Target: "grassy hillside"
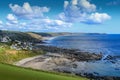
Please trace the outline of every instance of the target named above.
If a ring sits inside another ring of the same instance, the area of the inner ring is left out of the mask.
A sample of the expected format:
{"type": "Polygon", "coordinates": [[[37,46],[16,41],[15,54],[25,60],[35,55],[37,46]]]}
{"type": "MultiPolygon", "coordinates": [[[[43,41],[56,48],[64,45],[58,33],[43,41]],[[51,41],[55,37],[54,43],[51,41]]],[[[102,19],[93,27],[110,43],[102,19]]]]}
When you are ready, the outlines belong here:
{"type": "Polygon", "coordinates": [[[40,42],[41,38],[41,36],[37,34],[33,33],[22,32],[10,31],[0,31],[0,38],[3,37],[8,36],[11,40],[15,41],[14,40],[24,41],[31,42],[40,42]]]}
{"type": "Polygon", "coordinates": [[[45,72],[35,71],[28,69],[20,68],[8,65],[2,64],[0,64],[0,80],[88,80],[86,78],[82,78],[78,77],[80,78],[76,77],[66,76],[54,74],[49,73],[45,72]]]}
{"type": "Polygon", "coordinates": [[[5,63],[9,63],[10,64],[17,61],[25,58],[32,57],[38,55],[46,53],[45,52],[41,50],[18,50],[10,49],[10,46],[8,44],[4,43],[0,43],[0,62],[5,63]],[[1,46],[2,46],[2,47],[1,48],[1,46]]]}
{"type": "Polygon", "coordinates": [[[42,35],[40,36],[47,37],[51,37],[64,35],[74,34],[72,33],[65,32],[53,33],[38,33],[32,32],[35,34],[42,35]]]}
{"type": "Polygon", "coordinates": [[[42,33],[36,32],[26,32],[12,31],[4,31],[0,30],[0,38],[3,37],[8,36],[11,40],[15,41],[14,40],[24,41],[35,42],[40,42],[42,39],[42,37],[51,37],[63,35],[74,34],[72,33],[63,32],[59,33],[44,33],[40,32],[42,33]]]}

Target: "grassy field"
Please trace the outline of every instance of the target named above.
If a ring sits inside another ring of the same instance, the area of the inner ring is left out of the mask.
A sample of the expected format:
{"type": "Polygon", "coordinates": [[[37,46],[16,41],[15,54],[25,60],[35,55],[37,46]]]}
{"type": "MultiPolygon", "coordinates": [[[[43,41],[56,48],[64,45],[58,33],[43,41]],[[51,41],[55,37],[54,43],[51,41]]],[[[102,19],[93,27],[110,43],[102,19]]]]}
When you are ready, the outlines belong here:
{"type": "Polygon", "coordinates": [[[30,69],[26,69],[17,67],[4,64],[1,64],[0,62],[0,80],[88,80],[86,78],[76,77],[66,76],[54,74],[48,73],[47,72],[35,71],[30,69]]]}
{"type": "Polygon", "coordinates": [[[8,63],[11,64],[22,59],[35,56],[38,55],[43,54],[46,53],[41,50],[18,50],[10,49],[9,45],[8,45],[1,43],[0,44],[0,62],[4,63],[8,63]],[[2,47],[1,48],[1,46],[2,46],[2,47]]]}

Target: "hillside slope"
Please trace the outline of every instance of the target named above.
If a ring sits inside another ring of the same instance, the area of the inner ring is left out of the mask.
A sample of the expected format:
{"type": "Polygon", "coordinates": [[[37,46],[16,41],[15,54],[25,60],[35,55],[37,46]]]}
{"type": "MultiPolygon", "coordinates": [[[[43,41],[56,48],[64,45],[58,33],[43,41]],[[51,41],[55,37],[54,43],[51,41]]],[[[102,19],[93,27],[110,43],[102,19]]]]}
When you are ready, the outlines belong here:
{"type": "Polygon", "coordinates": [[[26,32],[12,31],[4,31],[0,30],[0,40],[5,37],[9,38],[8,37],[13,41],[16,40],[20,41],[24,42],[22,41],[27,42],[33,42],[33,43],[37,42],[41,42],[43,39],[43,37],[51,37],[63,35],[73,34],[71,33],[62,32],[60,33],[49,33],[35,32],[26,32]]]}
{"type": "Polygon", "coordinates": [[[47,72],[35,71],[28,69],[20,68],[16,67],[3,64],[0,64],[0,80],[88,80],[86,78],[82,78],[78,77],[80,78],[76,77],[66,76],[54,74],[48,73],[47,72]]]}

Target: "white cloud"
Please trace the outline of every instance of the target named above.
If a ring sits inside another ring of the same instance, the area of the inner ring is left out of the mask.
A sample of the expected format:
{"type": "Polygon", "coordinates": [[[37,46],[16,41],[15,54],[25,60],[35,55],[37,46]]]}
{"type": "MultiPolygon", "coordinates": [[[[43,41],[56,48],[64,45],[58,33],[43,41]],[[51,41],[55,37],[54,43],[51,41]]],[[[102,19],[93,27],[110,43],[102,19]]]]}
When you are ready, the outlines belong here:
{"type": "Polygon", "coordinates": [[[60,20],[54,20],[48,19],[44,19],[40,21],[44,24],[50,25],[48,26],[52,26],[55,27],[53,26],[66,27],[70,27],[71,25],[71,23],[67,23],[60,20]]]}
{"type": "Polygon", "coordinates": [[[16,24],[15,25],[10,23],[11,22],[6,22],[6,24],[5,25],[8,30],[12,30],[12,29],[16,30],[29,31],[40,31],[44,30],[42,31],[47,30],[49,31],[54,30],[52,31],[56,30],[54,31],[58,30],[68,28],[72,26],[72,23],[62,22],[64,21],[58,20],[53,20],[48,18],[46,19],[40,19],[30,20],[26,22],[20,22],[16,24]]]}
{"type": "Polygon", "coordinates": [[[12,14],[8,14],[7,17],[8,22],[12,24],[17,24],[18,22],[17,18],[12,14]]]}
{"type": "Polygon", "coordinates": [[[7,22],[5,24],[9,30],[10,29],[12,28],[16,30],[19,29],[17,30],[29,31],[33,31],[48,30],[55,30],[71,27],[72,25],[72,23],[65,22],[61,20],[57,19],[51,19],[47,17],[44,16],[44,13],[49,11],[49,8],[45,7],[32,6],[31,7],[29,3],[24,3],[23,6],[20,6],[16,4],[14,5],[11,4],[9,5],[13,12],[13,14],[8,14],[7,17],[7,22]]]}
{"type": "Polygon", "coordinates": [[[6,22],[7,27],[8,26],[11,26],[14,25],[8,22],[6,22]]]}
{"type": "Polygon", "coordinates": [[[67,23],[60,20],[53,20],[48,18],[48,19],[35,20],[27,24],[27,26],[30,26],[34,28],[35,29],[39,29],[37,28],[42,29],[50,29],[54,30],[63,28],[67,28],[72,26],[72,23],[67,23]]]}
{"type": "Polygon", "coordinates": [[[87,20],[89,20],[85,22],[94,23],[102,23],[106,20],[112,19],[111,18],[108,14],[104,13],[92,13],[87,20]]]}
{"type": "Polygon", "coordinates": [[[9,4],[9,6],[12,10],[15,15],[19,18],[21,18],[24,19],[22,18],[27,19],[39,18],[43,18],[45,16],[43,14],[47,12],[49,12],[49,8],[45,7],[32,6],[27,2],[22,5],[24,6],[20,6],[16,4],[15,5],[9,4]]]}
{"type": "Polygon", "coordinates": [[[96,6],[95,5],[90,3],[90,2],[87,1],[89,0],[79,0],[78,2],[78,6],[79,5],[84,9],[86,10],[84,11],[91,12],[92,12],[96,10],[96,6]]]}
{"type": "Polygon", "coordinates": [[[20,23],[21,26],[26,26],[28,24],[25,22],[20,23]]]}
{"type": "MultiPolygon", "coordinates": [[[[12,30],[13,31],[14,30],[14,31],[25,31],[26,30],[27,31],[27,27],[24,26],[24,25],[22,25],[22,23],[12,24],[13,23],[7,22],[5,24],[3,28],[3,29],[12,30]]],[[[24,23],[23,24],[24,24],[24,23]]]]}
{"type": "Polygon", "coordinates": [[[78,0],[72,0],[72,5],[77,5],[78,0]]]}
{"type": "Polygon", "coordinates": [[[60,15],[59,13],[59,19],[67,22],[79,22],[89,24],[89,23],[94,24],[98,24],[99,22],[99,24],[104,22],[105,21],[110,19],[111,17],[106,13],[98,13],[96,9],[96,5],[95,4],[91,4],[88,0],[72,0],[69,2],[70,1],[65,1],[64,4],[64,13],[63,11],[60,15]]]}
{"type": "Polygon", "coordinates": [[[4,24],[3,23],[0,19],[0,29],[2,29],[4,24]]]}
{"type": "Polygon", "coordinates": [[[66,8],[69,4],[69,2],[68,1],[64,1],[64,8],[66,8]]]}
{"type": "Polygon", "coordinates": [[[0,25],[4,24],[3,23],[0,19],[0,25]]]}
{"type": "Polygon", "coordinates": [[[89,0],[71,0],[71,2],[67,1],[64,2],[64,6],[65,10],[68,10],[68,8],[72,10],[75,10],[73,9],[78,10],[81,12],[85,11],[86,12],[91,12],[96,11],[96,5],[92,4],[89,2],[87,1],[89,0]]]}

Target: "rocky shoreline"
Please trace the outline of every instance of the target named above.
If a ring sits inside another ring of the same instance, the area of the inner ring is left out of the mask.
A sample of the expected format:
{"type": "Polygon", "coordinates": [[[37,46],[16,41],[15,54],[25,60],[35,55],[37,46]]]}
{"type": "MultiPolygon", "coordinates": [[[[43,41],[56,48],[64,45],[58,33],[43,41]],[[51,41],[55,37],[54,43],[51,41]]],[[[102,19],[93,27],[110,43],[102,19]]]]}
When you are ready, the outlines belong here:
{"type": "MultiPolygon", "coordinates": [[[[102,59],[102,55],[101,53],[99,54],[91,53],[87,52],[83,52],[79,50],[75,49],[67,49],[55,47],[42,45],[36,45],[34,48],[34,50],[40,50],[40,49],[47,52],[45,53],[47,54],[45,54],[38,56],[33,57],[24,59],[15,63],[14,65],[31,68],[36,69],[51,71],[54,71],[66,73],[77,75],[79,74],[71,70],[72,69],[76,69],[78,65],[77,64],[78,61],[93,61],[100,60],[102,59]],[[65,69],[67,68],[70,70],[65,69]]],[[[85,74],[83,73],[78,75],[81,76],[86,76],[90,78],[88,75],[89,74],[85,74]]]]}
{"type": "MultiPolygon", "coordinates": [[[[15,63],[14,65],[25,67],[36,69],[48,71],[54,71],[66,73],[72,74],[80,76],[87,77],[92,80],[119,80],[120,78],[118,77],[103,76],[99,76],[99,74],[95,72],[93,73],[86,73],[81,71],[81,73],[78,73],[74,71],[75,68],[76,70],[78,66],[77,62],[85,62],[94,61],[98,61],[102,59],[104,55],[102,53],[96,54],[97,53],[84,52],[77,49],[68,49],[55,47],[51,46],[43,45],[44,43],[43,44],[39,44],[35,43],[33,49],[34,50],[42,50],[46,52],[46,54],[38,56],[37,56],[30,58],[24,59],[20,61],[15,63]]],[[[105,58],[107,59],[105,60],[112,59],[114,58],[110,56],[109,56],[105,58]]]]}
{"type": "MultiPolygon", "coordinates": [[[[15,63],[14,65],[20,66],[22,67],[26,67],[36,69],[50,71],[54,71],[66,73],[73,74],[75,75],[87,77],[94,80],[117,80],[120,78],[118,77],[102,76],[98,75],[100,74],[95,72],[91,73],[83,72],[82,71],[78,73],[79,72],[77,72],[73,70],[77,70],[78,66],[77,62],[81,62],[85,63],[83,62],[100,61],[103,57],[104,55],[102,53],[96,54],[97,53],[84,52],[77,49],[69,49],[61,48],[50,46],[45,45],[44,46],[45,42],[40,43],[42,44],[34,43],[34,45],[32,49],[35,50],[42,50],[46,52],[46,54],[38,56],[37,56],[30,58],[24,59],[20,61],[15,63]]],[[[104,59],[106,60],[113,59],[116,57],[109,56],[104,59]]],[[[48,37],[47,39],[49,39],[48,37]]]]}
{"type": "Polygon", "coordinates": [[[102,53],[97,54],[88,52],[84,52],[77,49],[69,49],[61,48],[50,46],[41,45],[37,45],[35,48],[36,51],[37,49],[40,50],[40,49],[44,51],[54,53],[58,53],[65,56],[67,58],[73,60],[82,61],[86,61],[97,60],[101,60],[103,56],[102,53]]]}
{"type": "MultiPolygon", "coordinates": [[[[73,70],[77,69],[78,66],[77,61],[78,60],[74,60],[74,61],[65,57],[64,55],[56,53],[51,53],[49,52],[43,55],[33,57],[24,59],[13,64],[15,65],[23,67],[31,68],[41,70],[50,71],[54,71],[66,73],[77,75],[77,76],[81,76],[89,78],[91,80],[119,80],[120,78],[118,77],[102,76],[98,76],[94,75],[91,73],[85,73],[83,72],[79,73],[73,70]]],[[[99,74],[97,73],[93,72],[95,73],[93,74],[99,74]]],[[[84,64],[84,61],[83,62],[84,64]]]]}

